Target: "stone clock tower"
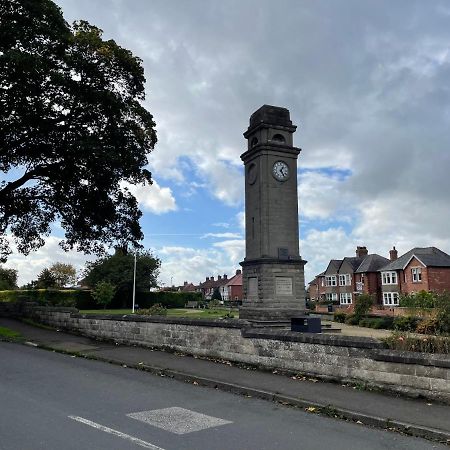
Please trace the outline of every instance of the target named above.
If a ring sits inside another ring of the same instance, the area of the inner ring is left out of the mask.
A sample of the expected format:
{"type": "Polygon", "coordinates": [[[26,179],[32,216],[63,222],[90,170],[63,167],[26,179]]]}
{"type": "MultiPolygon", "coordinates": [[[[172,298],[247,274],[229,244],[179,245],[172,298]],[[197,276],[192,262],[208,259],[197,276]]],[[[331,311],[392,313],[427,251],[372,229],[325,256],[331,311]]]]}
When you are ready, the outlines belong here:
{"type": "Polygon", "coordinates": [[[247,151],[241,155],[245,168],[246,255],[241,265],[243,269],[243,304],[240,311],[240,318],[268,325],[290,321],[291,317],[303,314],[305,310],[304,262],[299,253],[298,197],[297,192],[297,159],[301,149],[293,147],[293,134],[297,128],[290,119],[289,110],[279,107],[264,105],[251,115],[249,129],[243,134],[248,142],[247,151]]]}

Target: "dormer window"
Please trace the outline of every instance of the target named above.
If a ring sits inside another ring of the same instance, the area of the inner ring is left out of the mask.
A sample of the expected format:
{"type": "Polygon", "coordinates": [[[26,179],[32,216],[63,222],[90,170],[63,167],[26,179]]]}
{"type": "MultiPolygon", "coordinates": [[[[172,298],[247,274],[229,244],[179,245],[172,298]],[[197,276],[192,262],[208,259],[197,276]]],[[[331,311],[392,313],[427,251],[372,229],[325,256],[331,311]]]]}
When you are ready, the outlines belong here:
{"type": "Polygon", "coordinates": [[[278,133],[279,134],[275,134],[272,138],[272,142],[273,141],[281,143],[285,143],[285,137],[282,135],[278,133]]]}

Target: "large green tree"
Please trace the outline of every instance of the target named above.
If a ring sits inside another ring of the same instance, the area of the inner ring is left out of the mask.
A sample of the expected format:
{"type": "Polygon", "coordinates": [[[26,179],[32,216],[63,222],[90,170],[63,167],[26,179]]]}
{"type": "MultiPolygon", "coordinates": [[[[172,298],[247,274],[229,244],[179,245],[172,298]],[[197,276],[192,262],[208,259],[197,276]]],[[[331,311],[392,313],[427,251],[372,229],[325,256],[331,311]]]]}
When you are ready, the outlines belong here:
{"type": "Polygon", "coordinates": [[[9,269],[2,267],[0,267],[0,290],[5,290],[16,289],[17,287],[17,283],[18,271],[14,269],[9,269]]]}
{"type": "Polygon", "coordinates": [[[112,40],[104,40],[100,29],[84,21],[69,25],[64,19],[61,11],[51,0],[1,0],[0,5],[0,172],[4,175],[0,185],[0,258],[4,260],[11,251],[5,233],[11,233],[20,252],[26,254],[44,244],[44,237],[50,233],[52,222],[59,221],[66,235],[61,244],[64,249],[75,248],[87,252],[100,252],[108,245],[131,243],[136,247],[143,236],[139,223],[141,215],[136,199],[123,186],[124,181],[133,184],[151,182],[151,174],[146,170],[147,156],[156,143],[155,125],[151,114],[143,107],[145,78],[141,60],[112,40]]]}
{"type": "Polygon", "coordinates": [[[76,281],[76,271],[75,267],[71,264],[56,262],[49,269],[50,273],[52,274],[56,281],[56,285],[61,288],[70,285],[75,285],[76,281]]]}
{"type": "MultiPolygon", "coordinates": [[[[93,287],[98,285],[101,282],[107,282],[116,287],[116,294],[117,304],[124,306],[130,298],[133,287],[134,265],[134,253],[130,253],[125,250],[117,249],[115,254],[100,258],[93,262],[88,262],[86,266],[84,282],[93,287]]],[[[154,256],[150,251],[141,251],[137,253],[136,262],[136,290],[148,291],[151,287],[155,287],[157,282],[157,278],[159,274],[160,260],[154,256]]]]}

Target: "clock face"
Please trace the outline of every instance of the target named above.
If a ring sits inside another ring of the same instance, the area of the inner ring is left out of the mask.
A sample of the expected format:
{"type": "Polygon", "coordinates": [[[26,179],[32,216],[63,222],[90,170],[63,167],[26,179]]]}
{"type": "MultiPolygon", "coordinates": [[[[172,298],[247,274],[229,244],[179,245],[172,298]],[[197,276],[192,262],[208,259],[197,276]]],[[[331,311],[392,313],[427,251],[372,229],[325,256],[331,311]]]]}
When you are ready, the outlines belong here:
{"type": "Polygon", "coordinates": [[[276,162],[275,162],[272,169],[272,173],[275,179],[276,179],[280,181],[284,181],[288,179],[289,175],[289,168],[287,164],[283,161],[278,161],[276,162]]]}

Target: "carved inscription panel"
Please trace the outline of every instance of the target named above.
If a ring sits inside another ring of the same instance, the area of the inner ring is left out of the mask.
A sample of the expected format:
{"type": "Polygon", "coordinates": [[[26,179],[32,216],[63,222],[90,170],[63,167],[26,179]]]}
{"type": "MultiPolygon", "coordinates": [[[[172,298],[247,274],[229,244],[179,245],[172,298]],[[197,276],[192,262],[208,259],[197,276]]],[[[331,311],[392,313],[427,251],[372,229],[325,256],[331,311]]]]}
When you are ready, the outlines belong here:
{"type": "Polygon", "coordinates": [[[293,295],[292,278],[290,277],[276,277],[275,280],[275,294],[278,295],[293,295]]]}
{"type": "Polygon", "coordinates": [[[254,298],[258,297],[258,281],[257,277],[249,277],[248,279],[248,283],[247,296],[250,297],[254,298]]]}

